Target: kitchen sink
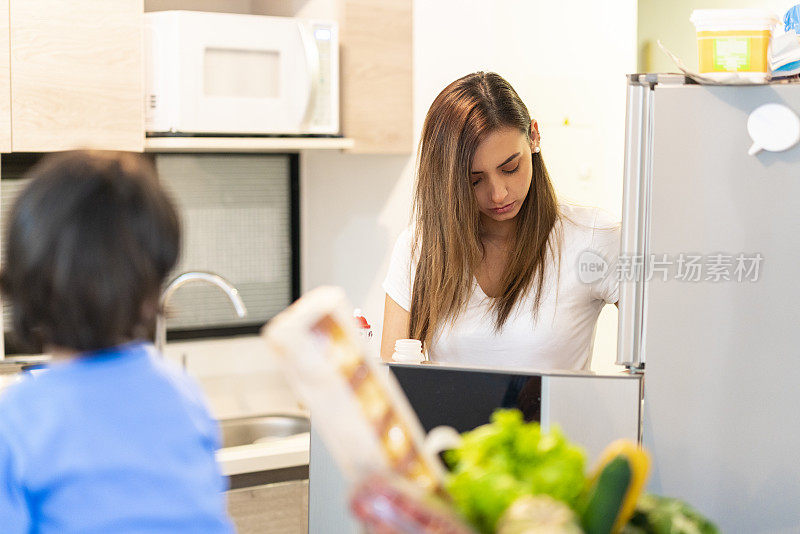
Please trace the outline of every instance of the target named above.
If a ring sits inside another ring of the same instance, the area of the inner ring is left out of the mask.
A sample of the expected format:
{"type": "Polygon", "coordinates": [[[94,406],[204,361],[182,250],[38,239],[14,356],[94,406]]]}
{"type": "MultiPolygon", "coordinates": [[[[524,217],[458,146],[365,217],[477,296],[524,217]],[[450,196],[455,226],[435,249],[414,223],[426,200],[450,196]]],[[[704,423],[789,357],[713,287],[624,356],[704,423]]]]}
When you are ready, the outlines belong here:
{"type": "Polygon", "coordinates": [[[251,417],[221,420],[220,425],[222,434],[223,448],[240,446],[271,441],[303,433],[310,432],[310,422],[308,417],[288,415],[265,415],[251,417]]]}

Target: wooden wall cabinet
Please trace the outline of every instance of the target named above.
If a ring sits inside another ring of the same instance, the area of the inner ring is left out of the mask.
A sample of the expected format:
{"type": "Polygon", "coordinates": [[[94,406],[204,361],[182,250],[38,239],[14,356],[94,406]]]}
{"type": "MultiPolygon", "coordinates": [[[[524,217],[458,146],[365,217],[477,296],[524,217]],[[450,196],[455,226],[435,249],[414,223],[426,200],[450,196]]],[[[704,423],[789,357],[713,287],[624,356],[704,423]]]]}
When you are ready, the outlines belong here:
{"type": "Polygon", "coordinates": [[[340,22],[341,26],[341,124],[344,135],[353,139],[355,144],[351,152],[362,153],[403,154],[413,152],[413,115],[412,74],[413,64],[412,33],[412,0],[341,0],[340,22]]]}
{"type": "Polygon", "coordinates": [[[224,2],[216,0],[145,0],[145,11],[180,9],[308,18],[334,18],[340,24],[340,119],[342,136],[353,140],[353,147],[346,152],[370,154],[408,154],[414,152],[412,71],[413,64],[412,31],[412,0],[228,0],[224,2]]]}
{"type": "MultiPolygon", "coordinates": [[[[82,147],[143,151],[144,142],[142,27],[143,0],[0,0],[0,152],[40,152],[82,147]]],[[[401,154],[413,152],[412,47],[412,0],[254,0],[216,3],[196,0],[148,0],[147,9],[210,9],[271,15],[338,18],[341,28],[341,133],[355,142],[350,153],[401,154]]]]}
{"type": "Polygon", "coordinates": [[[0,0],[0,152],[11,152],[11,107],[10,92],[11,88],[10,75],[10,43],[9,18],[7,15],[9,11],[9,0],[0,0]]]}
{"type": "Polygon", "coordinates": [[[82,147],[142,151],[144,139],[142,39],[143,0],[0,0],[1,21],[7,21],[4,27],[0,22],[0,151],[43,152],[82,147]]]}

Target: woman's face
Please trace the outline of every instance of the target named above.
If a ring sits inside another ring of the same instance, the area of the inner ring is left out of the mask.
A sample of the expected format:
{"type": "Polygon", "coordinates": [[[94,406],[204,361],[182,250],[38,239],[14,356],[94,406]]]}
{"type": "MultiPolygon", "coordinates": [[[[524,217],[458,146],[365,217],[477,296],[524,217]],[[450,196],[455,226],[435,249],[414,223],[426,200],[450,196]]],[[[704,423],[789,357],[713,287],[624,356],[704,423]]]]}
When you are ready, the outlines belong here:
{"type": "Polygon", "coordinates": [[[488,134],[479,144],[473,157],[470,172],[470,180],[480,213],[485,217],[498,222],[511,220],[518,214],[527,195],[532,181],[532,148],[538,145],[538,127],[534,121],[531,137],[513,127],[503,127],[488,134]]]}

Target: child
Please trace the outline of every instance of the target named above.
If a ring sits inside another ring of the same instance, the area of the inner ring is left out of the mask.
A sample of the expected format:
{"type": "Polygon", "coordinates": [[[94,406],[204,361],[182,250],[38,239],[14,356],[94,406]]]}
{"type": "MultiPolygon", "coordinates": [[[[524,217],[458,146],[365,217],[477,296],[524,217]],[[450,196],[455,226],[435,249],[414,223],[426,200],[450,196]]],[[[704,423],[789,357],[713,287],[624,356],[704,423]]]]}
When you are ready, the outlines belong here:
{"type": "Polygon", "coordinates": [[[31,181],[10,211],[6,239],[7,259],[0,278],[0,289],[13,308],[13,325],[18,341],[37,351],[43,349],[55,356],[50,368],[11,387],[0,396],[0,530],[5,533],[29,532],[88,533],[110,532],[231,533],[224,502],[225,483],[213,456],[219,445],[218,428],[208,412],[198,387],[185,375],[164,363],[150,343],[162,283],[176,262],[181,241],[177,212],[159,185],[151,165],[135,154],[79,151],[48,156],[30,172],[31,181]]]}

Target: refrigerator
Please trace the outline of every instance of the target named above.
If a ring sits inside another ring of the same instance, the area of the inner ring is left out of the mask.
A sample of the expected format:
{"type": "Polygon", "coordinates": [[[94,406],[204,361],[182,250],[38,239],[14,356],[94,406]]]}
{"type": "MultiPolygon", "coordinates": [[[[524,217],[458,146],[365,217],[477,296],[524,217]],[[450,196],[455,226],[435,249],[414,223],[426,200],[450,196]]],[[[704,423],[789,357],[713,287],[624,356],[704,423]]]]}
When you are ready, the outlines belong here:
{"type": "MultiPolygon", "coordinates": [[[[749,153],[753,142],[747,128],[752,113],[763,104],[779,104],[800,115],[800,84],[773,84],[757,86],[710,86],[694,84],[681,75],[629,75],[621,252],[617,273],[620,279],[618,363],[644,374],[641,430],[643,443],[653,461],[648,491],[684,499],[715,522],[723,532],[800,532],[800,144],[779,152],[749,153]]],[[[767,121],[767,135],[777,126],[767,121]]]]}

